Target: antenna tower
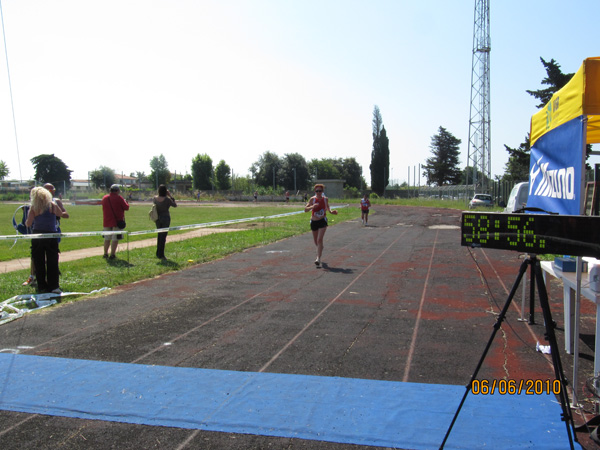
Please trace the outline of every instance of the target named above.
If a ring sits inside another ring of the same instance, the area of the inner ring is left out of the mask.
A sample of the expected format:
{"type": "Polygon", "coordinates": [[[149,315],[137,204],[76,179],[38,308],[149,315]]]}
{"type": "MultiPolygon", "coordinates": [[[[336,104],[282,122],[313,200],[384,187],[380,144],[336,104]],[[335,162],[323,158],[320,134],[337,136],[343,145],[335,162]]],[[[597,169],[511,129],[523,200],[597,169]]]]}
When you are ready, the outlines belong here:
{"type": "Polygon", "coordinates": [[[489,193],[489,181],[491,181],[490,114],[490,23],[489,0],[475,0],[472,63],[470,112],[467,169],[467,187],[471,184],[476,191],[489,193]]]}

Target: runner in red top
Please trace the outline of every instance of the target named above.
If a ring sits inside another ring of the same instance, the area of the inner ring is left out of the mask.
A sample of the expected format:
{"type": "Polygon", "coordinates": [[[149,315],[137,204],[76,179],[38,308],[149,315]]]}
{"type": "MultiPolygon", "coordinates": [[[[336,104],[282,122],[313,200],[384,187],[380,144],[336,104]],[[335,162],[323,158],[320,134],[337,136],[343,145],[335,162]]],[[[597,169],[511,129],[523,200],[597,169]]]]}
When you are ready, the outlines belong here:
{"type": "Polygon", "coordinates": [[[362,223],[364,226],[368,226],[368,216],[371,205],[369,198],[369,194],[365,193],[363,199],[362,198],[360,203],[361,211],[361,217],[362,223]]]}
{"type": "Polygon", "coordinates": [[[323,242],[324,235],[328,226],[326,214],[328,212],[337,216],[337,210],[330,210],[327,197],[323,196],[324,185],[320,184],[315,184],[314,189],[315,195],[310,198],[304,209],[305,212],[311,212],[311,228],[314,240],[317,250],[317,257],[314,264],[319,267],[321,263],[322,252],[324,247],[323,242]]]}

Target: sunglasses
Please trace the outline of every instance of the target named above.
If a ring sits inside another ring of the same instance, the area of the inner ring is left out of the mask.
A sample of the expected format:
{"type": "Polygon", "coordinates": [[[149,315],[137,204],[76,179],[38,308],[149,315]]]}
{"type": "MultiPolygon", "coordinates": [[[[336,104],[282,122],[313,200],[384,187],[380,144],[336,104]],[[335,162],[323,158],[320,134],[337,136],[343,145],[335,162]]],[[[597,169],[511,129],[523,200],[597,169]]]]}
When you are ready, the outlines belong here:
{"type": "Polygon", "coordinates": [[[324,191],[321,190],[315,190],[316,193],[320,193],[324,191]]]}

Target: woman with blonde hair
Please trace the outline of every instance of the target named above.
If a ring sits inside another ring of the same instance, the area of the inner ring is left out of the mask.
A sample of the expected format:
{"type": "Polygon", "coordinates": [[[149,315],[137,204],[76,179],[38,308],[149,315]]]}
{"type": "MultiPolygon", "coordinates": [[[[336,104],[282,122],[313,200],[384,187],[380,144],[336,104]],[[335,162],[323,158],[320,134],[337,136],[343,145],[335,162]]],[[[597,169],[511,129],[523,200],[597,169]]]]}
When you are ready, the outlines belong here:
{"type": "Polygon", "coordinates": [[[328,212],[337,216],[337,211],[330,209],[327,197],[323,194],[324,188],[324,184],[315,184],[314,189],[315,195],[309,199],[304,210],[306,212],[311,212],[311,228],[315,245],[316,245],[317,257],[315,261],[316,266],[320,268],[322,252],[324,247],[323,240],[328,225],[326,214],[328,212]]]}
{"type": "MultiPolygon", "coordinates": [[[[59,286],[59,255],[58,238],[40,238],[36,239],[32,239],[32,257],[35,269],[38,289],[40,293],[48,292],[60,294],[62,293],[59,286]]],[[[33,234],[38,234],[57,233],[57,217],[61,217],[65,216],[61,208],[53,201],[51,193],[45,187],[34,187],[30,193],[31,205],[26,222],[26,227],[32,227],[33,234]]]]}

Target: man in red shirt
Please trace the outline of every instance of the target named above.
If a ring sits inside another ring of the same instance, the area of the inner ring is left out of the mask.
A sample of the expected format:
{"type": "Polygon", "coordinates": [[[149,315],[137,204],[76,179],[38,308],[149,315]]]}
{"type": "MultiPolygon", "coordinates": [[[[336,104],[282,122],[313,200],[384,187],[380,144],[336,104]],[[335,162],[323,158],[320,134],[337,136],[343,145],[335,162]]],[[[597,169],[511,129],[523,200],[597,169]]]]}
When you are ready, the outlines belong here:
{"type": "MultiPolygon", "coordinates": [[[[113,184],[110,189],[110,193],[104,196],[101,201],[103,212],[103,231],[117,231],[121,230],[117,226],[118,221],[124,220],[124,211],[129,210],[129,205],[125,199],[120,194],[120,189],[119,185],[113,184]]],[[[114,259],[119,240],[123,238],[123,234],[107,235],[104,241],[104,258],[114,259]],[[109,256],[108,252],[109,246],[111,251],[109,256]]]]}

